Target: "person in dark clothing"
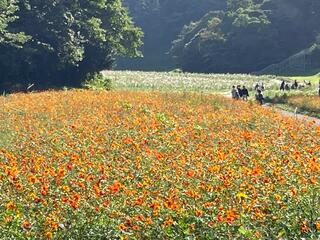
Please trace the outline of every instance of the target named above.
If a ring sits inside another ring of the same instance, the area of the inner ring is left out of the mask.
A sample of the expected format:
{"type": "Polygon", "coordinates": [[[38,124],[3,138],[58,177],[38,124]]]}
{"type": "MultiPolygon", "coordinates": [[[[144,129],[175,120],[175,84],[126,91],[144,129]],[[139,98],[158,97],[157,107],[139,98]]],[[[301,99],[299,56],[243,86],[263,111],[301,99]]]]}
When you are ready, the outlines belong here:
{"type": "Polygon", "coordinates": [[[260,105],[263,105],[264,98],[261,90],[257,90],[257,92],[255,96],[255,97],[257,101],[260,105]]]}
{"type": "Polygon", "coordinates": [[[280,86],[280,91],[285,91],[285,82],[283,79],[280,86]]]}
{"type": "Polygon", "coordinates": [[[242,96],[243,100],[248,100],[249,94],[249,93],[248,89],[244,86],[243,85],[242,92],[242,96]]]}
{"type": "Polygon", "coordinates": [[[242,90],[240,85],[237,86],[237,91],[240,99],[241,98],[242,98],[243,95],[242,90]]]}
{"type": "Polygon", "coordinates": [[[298,89],[298,84],[297,80],[295,80],[292,86],[292,89],[298,89]]]}

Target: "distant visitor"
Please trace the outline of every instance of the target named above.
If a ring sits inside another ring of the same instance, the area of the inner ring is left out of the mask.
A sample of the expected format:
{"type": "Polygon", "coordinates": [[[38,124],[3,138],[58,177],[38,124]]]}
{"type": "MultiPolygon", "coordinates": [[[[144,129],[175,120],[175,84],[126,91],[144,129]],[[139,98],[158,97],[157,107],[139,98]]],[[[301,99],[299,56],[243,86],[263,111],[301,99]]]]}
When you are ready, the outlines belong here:
{"type": "Polygon", "coordinates": [[[231,95],[232,93],[232,98],[236,100],[238,100],[240,97],[238,92],[235,86],[233,86],[232,88],[231,95]]]}
{"type": "Polygon", "coordinates": [[[255,97],[257,102],[261,105],[263,105],[264,99],[262,92],[260,89],[258,89],[256,94],[255,97]]]}
{"type": "Polygon", "coordinates": [[[280,87],[280,91],[285,91],[285,88],[286,84],[284,80],[282,80],[280,87]]]}
{"type": "Polygon", "coordinates": [[[242,99],[244,100],[248,100],[249,95],[249,91],[248,90],[244,85],[241,91],[242,91],[242,99]]]}

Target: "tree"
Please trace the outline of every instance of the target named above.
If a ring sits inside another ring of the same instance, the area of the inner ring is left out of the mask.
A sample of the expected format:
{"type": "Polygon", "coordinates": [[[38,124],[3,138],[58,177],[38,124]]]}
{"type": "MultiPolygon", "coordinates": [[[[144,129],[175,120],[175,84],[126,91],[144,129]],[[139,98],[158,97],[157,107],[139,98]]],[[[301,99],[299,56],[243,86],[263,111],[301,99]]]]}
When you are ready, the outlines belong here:
{"type": "Polygon", "coordinates": [[[141,44],[142,33],[139,28],[135,27],[126,9],[122,7],[121,0],[48,0],[44,1],[34,0],[22,0],[18,2],[19,11],[15,12],[18,19],[13,24],[14,28],[22,32],[31,37],[31,40],[26,42],[21,49],[7,49],[0,59],[0,74],[6,76],[7,82],[19,82],[23,84],[34,83],[39,86],[48,85],[73,85],[77,84],[89,73],[96,72],[112,67],[115,56],[123,55],[136,56],[140,54],[138,49],[141,44]],[[9,64],[4,58],[8,58],[8,54],[10,59],[9,64]]]}
{"type": "Polygon", "coordinates": [[[0,44],[4,45],[5,44],[23,43],[23,42],[27,41],[28,37],[27,37],[22,33],[15,33],[10,31],[9,28],[9,24],[13,22],[18,18],[15,14],[18,9],[17,2],[16,0],[0,0],[0,44]]]}

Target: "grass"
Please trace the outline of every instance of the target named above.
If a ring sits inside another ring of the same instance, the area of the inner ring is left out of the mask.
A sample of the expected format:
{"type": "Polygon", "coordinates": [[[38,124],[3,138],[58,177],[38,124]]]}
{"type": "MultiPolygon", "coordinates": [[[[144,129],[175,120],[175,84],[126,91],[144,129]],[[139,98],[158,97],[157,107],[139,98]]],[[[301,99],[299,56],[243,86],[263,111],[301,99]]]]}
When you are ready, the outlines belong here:
{"type": "Polygon", "coordinates": [[[128,71],[104,71],[105,78],[112,79],[115,88],[120,89],[152,90],[173,91],[185,91],[208,92],[217,92],[230,91],[232,85],[245,85],[252,90],[257,82],[263,82],[268,89],[276,89],[281,81],[282,77],[270,76],[258,76],[243,74],[203,74],[187,73],[165,72],[150,72],[128,71]]]}
{"type": "Polygon", "coordinates": [[[312,96],[298,95],[294,96],[290,96],[287,101],[287,104],[292,107],[298,108],[298,111],[303,112],[304,112],[308,115],[320,118],[320,96],[316,95],[312,96]]]}
{"type": "Polygon", "coordinates": [[[316,89],[312,88],[308,88],[301,90],[293,90],[284,93],[277,90],[269,90],[265,92],[265,96],[266,102],[270,103],[277,107],[290,112],[295,112],[313,117],[320,118],[320,98],[316,89]]]}
{"type": "Polygon", "coordinates": [[[318,84],[318,83],[320,79],[320,72],[314,75],[308,76],[295,76],[291,77],[291,79],[296,80],[302,82],[305,81],[303,80],[309,81],[314,84],[318,84]]]}

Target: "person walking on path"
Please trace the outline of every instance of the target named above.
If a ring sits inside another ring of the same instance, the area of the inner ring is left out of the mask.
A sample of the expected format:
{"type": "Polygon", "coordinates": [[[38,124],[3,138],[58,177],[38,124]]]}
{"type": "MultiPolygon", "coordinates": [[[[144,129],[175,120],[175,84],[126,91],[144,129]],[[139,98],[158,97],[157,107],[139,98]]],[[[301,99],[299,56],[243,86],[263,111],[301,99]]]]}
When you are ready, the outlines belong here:
{"type": "Polygon", "coordinates": [[[296,89],[294,90],[298,89],[299,85],[297,81],[298,80],[295,80],[292,86],[292,89],[296,89]]]}
{"type": "Polygon", "coordinates": [[[285,91],[285,82],[283,79],[280,86],[280,91],[285,91]]]}
{"type": "Polygon", "coordinates": [[[254,88],[257,92],[258,89],[260,89],[259,83],[256,83],[254,88]]]}
{"type": "Polygon", "coordinates": [[[240,99],[241,99],[243,95],[242,90],[240,85],[237,86],[237,90],[239,98],[240,99]]]}
{"type": "Polygon", "coordinates": [[[244,100],[248,100],[249,94],[249,93],[248,89],[244,86],[243,85],[242,92],[242,99],[244,100]]]}
{"type": "Polygon", "coordinates": [[[256,94],[255,97],[257,102],[261,105],[263,105],[264,98],[261,90],[258,89],[256,94]]]}
{"type": "Polygon", "coordinates": [[[319,79],[318,88],[318,94],[320,97],[320,81],[319,79]]]}
{"type": "Polygon", "coordinates": [[[235,86],[232,87],[231,95],[232,93],[232,98],[236,100],[240,99],[239,98],[239,95],[237,90],[235,86]]]}

